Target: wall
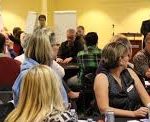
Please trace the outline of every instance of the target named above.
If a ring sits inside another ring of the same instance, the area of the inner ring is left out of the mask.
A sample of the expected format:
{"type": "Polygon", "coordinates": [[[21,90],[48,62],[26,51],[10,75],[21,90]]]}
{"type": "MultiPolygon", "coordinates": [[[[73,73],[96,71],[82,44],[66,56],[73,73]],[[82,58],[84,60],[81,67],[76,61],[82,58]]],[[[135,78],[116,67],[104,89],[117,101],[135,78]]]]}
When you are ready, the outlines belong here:
{"type": "Polygon", "coordinates": [[[2,14],[4,22],[4,26],[6,26],[11,32],[13,28],[13,27],[18,26],[22,28],[23,29],[24,29],[27,15],[28,11],[35,11],[40,12],[41,10],[41,0],[2,0],[1,1],[0,5],[2,9],[2,14]],[[32,1],[32,3],[30,2],[32,1]]]}
{"type": "MultiPolygon", "coordinates": [[[[150,17],[150,1],[148,0],[73,0],[75,1],[69,0],[47,0],[48,16],[48,24],[52,29],[53,27],[53,11],[58,10],[76,10],[77,12],[77,21],[78,25],[82,25],[86,27],[86,32],[92,31],[96,31],[99,35],[99,48],[103,48],[105,44],[109,42],[109,41],[112,36],[113,30],[112,26],[114,23],[115,27],[115,30],[114,28],[115,33],[126,32],[139,32],[142,20],[149,19],[150,17]]],[[[13,27],[18,26],[19,26],[24,29],[27,13],[29,11],[35,11],[40,12],[42,8],[41,7],[41,2],[42,0],[30,0],[1,0],[0,5],[2,9],[2,14],[4,19],[4,23],[7,28],[11,31],[13,27]]]]}
{"type": "MultiPolygon", "coordinates": [[[[50,12],[57,10],[76,10],[77,12],[78,25],[82,25],[86,27],[86,32],[92,31],[96,31],[99,35],[99,44],[98,44],[100,48],[103,48],[105,44],[109,42],[109,41],[112,36],[113,30],[112,26],[114,23],[115,27],[115,30],[114,28],[115,33],[128,32],[140,32],[140,28],[142,20],[150,18],[150,1],[148,0],[85,0],[73,0],[75,1],[69,0],[52,0],[53,4],[53,8],[50,12]]],[[[52,24],[53,19],[52,15],[50,18],[52,24]]]]}

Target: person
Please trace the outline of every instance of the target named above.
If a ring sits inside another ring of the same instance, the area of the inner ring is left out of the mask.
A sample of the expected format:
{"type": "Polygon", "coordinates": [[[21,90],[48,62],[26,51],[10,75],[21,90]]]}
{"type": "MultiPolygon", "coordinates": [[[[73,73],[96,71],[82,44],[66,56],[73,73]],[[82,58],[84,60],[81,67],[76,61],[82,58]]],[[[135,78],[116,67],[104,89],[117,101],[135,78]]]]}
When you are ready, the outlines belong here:
{"type": "Polygon", "coordinates": [[[22,64],[18,61],[13,59],[4,53],[5,43],[6,40],[4,35],[0,33],[0,75],[1,73],[0,82],[0,90],[11,90],[12,86],[20,72],[20,64],[22,64]]]}
{"type": "MultiPolygon", "coordinates": [[[[53,56],[55,60],[56,59],[60,44],[60,42],[56,40],[56,36],[55,33],[51,33],[49,37],[53,52],[53,56]]],[[[80,97],[79,96],[79,92],[73,92],[68,86],[66,82],[62,79],[62,81],[64,87],[70,99],[71,98],[72,99],[80,97]]],[[[62,74],[62,78],[64,77],[65,73],[64,68],[60,65],[59,65],[54,59],[53,64],[55,64],[55,66],[58,70],[58,71],[62,72],[63,76],[62,74]]]]}
{"type": "Polygon", "coordinates": [[[141,29],[140,30],[144,37],[143,42],[143,49],[145,46],[145,42],[144,41],[147,34],[148,33],[150,32],[150,20],[145,20],[142,22],[141,29]]]}
{"type": "MultiPolygon", "coordinates": [[[[56,73],[61,83],[62,84],[61,79],[61,78],[63,74],[57,70],[53,63],[53,54],[51,46],[49,40],[49,35],[47,34],[47,30],[43,29],[35,29],[33,33],[30,38],[30,39],[27,44],[27,47],[25,51],[25,60],[22,65],[21,70],[21,71],[14,84],[12,88],[13,90],[14,102],[15,106],[17,105],[19,97],[20,89],[21,84],[25,74],[27,73],[29,69],[38,64],[42,64],[50,66],[56,73]],[[41,49],[43,50],[38,50],[41,49]]],[[[61,92],[63,97],[64,103],[64,104],[68,104],[68,100],[66,92],[63,86],[63,85],[61,85],[61,92]]]]}
{"type": "Polygon", "coordinates": [[[23,32],[20,27],[14,27],[13,30],[13,34],[14,35],[10,34],[8,36],[11,41],[13,41],[14,45],[13,44],[13,48],[16,54],[19,55],[23,53],[23,48],[21,47],[20,36],[22,32],[23,34],[23,32]]]}
{"type": "Polygon", "coordinates": [[[41,15],[40,14],[38,18],[39,24],[39,28],[46,28],[46,16],[42,14],[41,15]]]}
{"type": "Polygon", "coordinates": [[[105,113],[105,112],[110,110],[113,111],[115,116],[132,117],[144,117],[148,114],[148,110],[147,106],[150,102],[150,98],[144,87],[136,74],[131,68],[127,68],[128,63],[129,59],[129,51],[127,46],[122,43],[118,42],[112,42],[105,46],[102,52],[102,55],[99,68],[97,72],[97,76],[96,76],[94,84],[94,88],[97,104],[99,109],[101,113],[105,113]],[[104,68],[102,70],[101,66],[102,67],[104,68]],[[146,106],[147,107],[142,107],[142,106],[146,106]]]}
{"type": "Polygon", "coordinates": [[[149,80],[150,78],[150,33],[148,33],[145,39],[145,48],[143,49],[138,52],[137,53],[133,58],[133,62],[135,67],[135,69],[137,73],[140,77],[146,79],[144,80],[149,80]]]}
{"type": "Polygon", "coordinates": [[[78,41],[75,40],[75,37],[76,33],[74,29],[68,29],[67,32],[67,41],[61,43],[61,45],[58,52],[56,61],[59,63],[66,64],[73,62],[74,64],[76,61],[76,57],[78,52],[84,49],[82,44],[78,41]]]}
{"type": "MultiPolygon", "coordinates": [[[[112,39],[110,40],[116,42],[120,42],[127,46],[127,47],[129,51],[129,59],[131,62],[132,58],[132,46],[130,42],[127,38],[127,37],[121,34],[116,34],[118,35],[114,35],[112,39]]],[[[132,68],[133,69],[134,69],[134,65],[130,62],[128,62],[128,67],[132,68]]]]}
{"type": "Polygon", "coordinates": [[[84,38],[85,34],[85,30],[84,26],[79,25],[77,28],[77,30],[76,35],[79,36],[83,36],[84,38]]]}
{"type": "Polygon", "coordinates": [[[18,104],[14,110],[9,114],[5,120],[5,122],[20,122],[18,121],[27,122],[54,122],[58,121],[65,122],[76,120],[77,122],[77,115],[72,115],[70,111],[65,109],[65,108],[62,101],[62,97],[60,91],[60,83],[57,79],[57,77],[54,71],[49,67],[45,65],[37,65],[33,67],[27,72],[27,73],[24,78],[21,85],[20,98],[18,102],[18,104]]]}
{"type": "Polygon", "coordinates": [[[80,25],[78,26],[77,27],[76,37],[75,40],[79,41],[83,46],[85,51],[86,49],[87,51],[87,47],[85,43],[85,30],[84,26],[80,25]]]}
{"type": "MultiPolygon", "coordinates": [[[[30,41],[31,34],[24,33],[23,32],[20,36],[21,45],[23,49],[24,53],[25,51],[27,47],[29,39],[30,41]]],[[[20,55],[15,57],[15,60],[17,60],[21,62],[22,64],[25,60],[25,55],[23,52],[23,54],[20,55]]]]}
{"type": "Polygon", "coordinates": [[[82,85],[82,84],[84,80],[85,75],[89,73],[91,73],[95,74],[97,67],[98,67],[101,56],[101,48],[100,50],[97,46],[98,40],[98,36],[96,32],[89,32],[85,37],[85,41],[87,48],[87,50],[83,50],[79,52],[78,52],[77,56],[77,60],[79,67],[79,71],[78,75],[75,76],[67,80],[69,81],[67,82],[69,86],[82,85]]]}

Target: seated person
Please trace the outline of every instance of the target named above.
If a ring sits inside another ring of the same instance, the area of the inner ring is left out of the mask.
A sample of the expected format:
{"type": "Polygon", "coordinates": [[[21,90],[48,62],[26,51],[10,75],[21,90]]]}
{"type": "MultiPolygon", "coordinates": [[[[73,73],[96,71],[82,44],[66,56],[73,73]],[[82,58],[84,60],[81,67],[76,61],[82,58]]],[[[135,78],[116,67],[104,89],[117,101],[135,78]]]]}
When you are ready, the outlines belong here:
{"type": "Polygon", "coordinates": [[[5,37],[4,35],[0,33],[0,77],[1,75],[0,80],[0,90],[11,90],[12,86],[20,72],[20,64],[21,64],[20,62],[9,57],[5,54],[4,53],[5,41],[5,37]]]}
{"type": "Polygon", "coordinates": [[[138,52],[137,53],[133,58],[133,62],[135,67],[135,69],[137,73],[140,77],[145,79],[146,80],[150,80],[150,33],[148,33],[145,39],[145,45],[144,49],[143,49],[138,52]]]}
{"type": "Polygon", "coordinates": [[[98,37],[97,33],[93,32],[89,32],[85,37],[85,41],[87,48],[87,50],[80,51],[77,55],[77,59],[79,66],[79,73],[77,77],[77,75],[69,79],[68,80],[68,84],[69,86],[76,85],[81,85],[83,80],[84,80],[84,76],[89,73],[93,73],[95,74],[97,67],[98,67],[101,56],[101,51],[97,46],[98,41],[98,37]]]}
{"type": "Polygon", "coordinates": [[[129,51],[127,46],[122,43],[118,42],[112,42],[105,46],[102,52],[102,55],[99,68],[97,72],[98,73],[95,79],[94,85],[94,89],[98,107],[101,113],[105,112],[109,110],[113,111],[115,116],[134,117],[145,117],[148,113],[148,108],[146,107],[141,107],[143,106],[147,106],[150,102],[150,98],[140,80],[136,74],[131,68],[127,68],[129,60],[129,51]]]}
{"type": "MultiPolygon", "coordinates": [[[[55,60],[56,59],[60,44],[60,42],[55,40],[57,39],[56,38],[55,33],[51,33],[49,37],[53,52],[53,56],[55,60]]],[[[68,86],[67,84],[63,79],[62,83],[63,81],[63,85],[70,99],[71,98],[78,98],[79,96],[79,92],[73,92],[68,86]]],[[[58,74],[62,74],[62,78],[63,78],[65,74],[64,69],[62,66],[60,66],[54,59],[53,64],[56,70],[57,69],[60,73],[58,74]]]]}
{"type": "Polygon", "coordinates": [[[56,61],[59,63],[67,64],[68,63],[72,62],[76,62],[76,57],[78,52],[84,49],[82,44],[77,40],[75,40],[75,37],[76,33],[74,29],[68,29],[67,32],[67,41],[61,43],[61,45],[58,52],[56,61]]]}
{"type": "Polygon", "coordinates": [[[21,85],[20,98],[17,106],[8,116],[5,120],[7,122],[54,122],[58,121],[62,122],[77,121],[77,115],[72,115],[71,112],[65,109],[60,91],[60,82],[58,81],[54,72],[51,68],[45,65],[39,65],[32,67],[27,73],[24,78],[21,85]]]}
{"type": "Polygon", "coordinates": [[[14,84],[12,90],[13,88],[13,94],[15,106],[17,105],[19,97],[20,92],[20,88],[22,81],[22,80],[29,69],[38,64],[42,64],[47,65],[53,69],[56,73],[57,77],[59,80],[61,84],[61,91],[64,102],[65,103],[67,104],[68,102],[68,98],[65,90],[62,84],[62,83],[61,79],[63,74],[58,70],[57,66],[54,66],[53,59],[53,53],[49,40],[49,36],[47,32],[47,30],[43,29],[35,29],[33,33],[28,41],[27,46],[25,50],[25,60],[22,65],[21,70],[21,71],[14,84]],[[38,50],[41,49],[43,50],[38,50]]]}

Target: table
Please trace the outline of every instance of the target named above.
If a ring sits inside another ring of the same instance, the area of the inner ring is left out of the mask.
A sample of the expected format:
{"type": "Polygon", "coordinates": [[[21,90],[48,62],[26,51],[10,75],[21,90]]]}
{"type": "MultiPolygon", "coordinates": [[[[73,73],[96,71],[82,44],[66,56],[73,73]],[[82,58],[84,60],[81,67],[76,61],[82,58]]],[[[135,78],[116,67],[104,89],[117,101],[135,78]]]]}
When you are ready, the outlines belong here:
{"type": "Polygon", "coordinates": [[[79,72],[79,66],[78,65],[74,63],[69,63],[71,64],[67,64],[63,65],[65,64],[60,64],[64,69],[65,70],[65,74],[64,79],[65,81],[74,76],[78,74],[77,73],[79,72]]]}

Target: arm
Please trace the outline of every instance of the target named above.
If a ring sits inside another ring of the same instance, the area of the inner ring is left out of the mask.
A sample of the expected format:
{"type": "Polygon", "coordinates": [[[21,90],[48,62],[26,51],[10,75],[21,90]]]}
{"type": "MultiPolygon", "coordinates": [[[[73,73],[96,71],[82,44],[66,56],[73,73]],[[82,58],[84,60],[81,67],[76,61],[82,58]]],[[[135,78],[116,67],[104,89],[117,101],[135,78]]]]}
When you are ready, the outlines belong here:
{"type": "Polygon", "coordinates": [[[140,80],[136,74],[132,69],[128,68],[128,70],[133,79],[134,79],[135,83],[135,87],[141,99],[145,106],[149,105],[147,104],[150,103],[150,98],[147,92],[142,84],[140,80]]]}
{"type": "Polygon", "coordinates": [[[54,69],[58,75],[62,78],[64,77],[65,73],[64,68],[60,65],[54,60],[53,59],[52,69],[54,69]]]}
{"type": "Polygon", "coordinates": [[[102,73],[100,73],[100,74],[96,76],[94,84],[94,89],[97,102],[98,107],[101,112],[106,112],[107,110],[108,109],[114,111],[114,114],[120,116],[132,117],[141,116],[145,116],[147,113],[147,108],[145,111],[145,108],[141,108],[135,111],[132,111],[120,109],[114,108],[109,106],[109,102],[108,89],[109,85],[108,83],[108,79],[106,75],[102,73]],[[101,81],[103,82],[100,82],[101,81]]]}

